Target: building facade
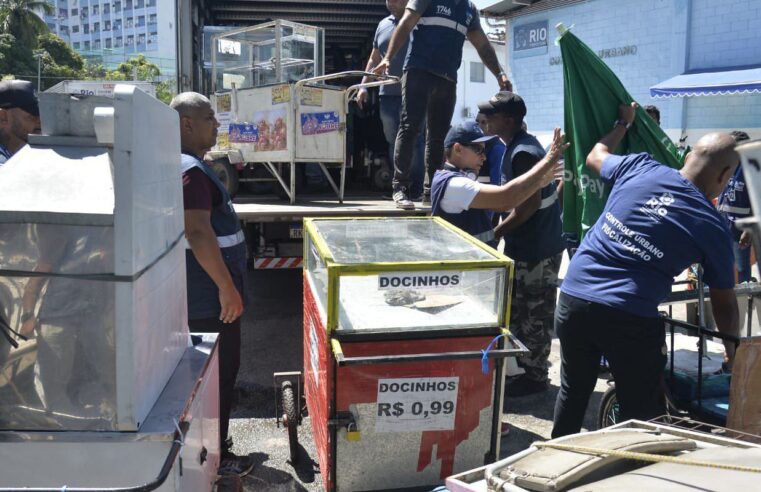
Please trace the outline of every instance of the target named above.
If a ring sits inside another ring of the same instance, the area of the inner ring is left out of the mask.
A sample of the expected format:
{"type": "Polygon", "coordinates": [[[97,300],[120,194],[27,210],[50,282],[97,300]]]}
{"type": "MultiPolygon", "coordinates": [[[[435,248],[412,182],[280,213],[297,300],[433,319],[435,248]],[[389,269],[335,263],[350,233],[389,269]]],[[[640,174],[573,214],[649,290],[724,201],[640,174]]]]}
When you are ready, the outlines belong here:
{"type": "Polygon", "coordinates": [[[163,76],[172,76],[176,70],[176,41],[175,0],[48,0],[55,9],[55,15],[45,17],[46,22],[51,30],[67,42],[75,51],[108,67],[112,67],[123,61],[139,54],[143,54],[160,68],[163,76]]]}
{"type": "MultiPolygon", "coordinates": [[[[558,35],[555,26],[561,22],[601,57],[616,74],[636,101],[643,105],[653,104],[660,108],[662,126],[674,141],[684,136],[689,144],[711,130],[730,131],[736,129],[747,131],[753,138],[761,138],[761,95],[757,92],[671,98],[652,98],[649,88],[680,74],[712,71],[719,77],[727,70],[761,66],[761,1],[754,0],[580,0],[534,2],[530,7],[507,9],[507,63],[516,91],[525,99],[528,109],[526,120],[531,131],[547,139],[553,128],[563,124],[563,75],[560,49],[554,42],[558,35]]],[[[500,2],[484,10],[498,10],[511,2],[500,2]]]]}

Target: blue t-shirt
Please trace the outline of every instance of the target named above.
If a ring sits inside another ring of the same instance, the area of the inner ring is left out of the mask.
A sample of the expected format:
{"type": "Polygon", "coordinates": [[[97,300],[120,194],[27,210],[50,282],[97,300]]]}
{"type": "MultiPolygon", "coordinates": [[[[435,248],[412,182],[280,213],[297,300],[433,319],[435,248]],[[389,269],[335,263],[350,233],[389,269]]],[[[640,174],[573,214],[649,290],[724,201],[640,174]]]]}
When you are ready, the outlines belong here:
{"type": "Polygon", "coordinates": [[[735,227],[735,221],[744,218],[751,216],[751,206],[747,188],[744,177],[742,167],[738,166],[736,172],[730,179],[725,189],[719,198],[718,203],[718,209],[726,221],[734,240],[738,241],[741,235],[741,231],[735,227]]]}
{"type": "MultiPolygon", "coordinates": [[[[387,53],[391,38],[395,29],[398,24],[398,20],[392,15],[381,20],[376,29],[372,47],[379,50],[382,57],[387,53]]],[[[403,73],[403,68],[409,45],[409,38],[406,43],[402,46],[391,61],[388,70],[388,74],[394,76],[401,77],[403,73]]],[[[380,95],[389,96],[401,96],[401,83],[380,86],[379,91],[380,95]]]]}
{"type": "Polygon", "coordinates": [[[705,283],[714,288],[725,289],[734,287],[733,254],[731,241],[726,223],[708,199],[689,181],[677,171],[659,163],[646,153],[623,156],[610,155],[603,163],[600,177],[613,187],[601,216],[585,237],[570,264],[560,290],[566,294],[642,316],[653,317],[658,315],[658,305],[667,298],[674,278],[694,262],[703,264],[705,283]]]}

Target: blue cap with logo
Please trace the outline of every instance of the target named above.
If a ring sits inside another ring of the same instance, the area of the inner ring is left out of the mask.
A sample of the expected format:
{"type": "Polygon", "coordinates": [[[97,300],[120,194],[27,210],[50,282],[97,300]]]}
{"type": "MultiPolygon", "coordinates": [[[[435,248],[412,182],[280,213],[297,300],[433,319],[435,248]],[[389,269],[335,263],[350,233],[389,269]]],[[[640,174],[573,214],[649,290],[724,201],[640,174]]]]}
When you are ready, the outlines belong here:
{"type": "Polygon", "coordinates": [[[450,148],[456,143],[463,145],[468,145],[476,143],[483,143],[497,137],[493,135],[485,135],[476,122],[469,122],[464,124],[459,124],[452,127],[447,134],[444,143],[444,148],[450,148]]]}

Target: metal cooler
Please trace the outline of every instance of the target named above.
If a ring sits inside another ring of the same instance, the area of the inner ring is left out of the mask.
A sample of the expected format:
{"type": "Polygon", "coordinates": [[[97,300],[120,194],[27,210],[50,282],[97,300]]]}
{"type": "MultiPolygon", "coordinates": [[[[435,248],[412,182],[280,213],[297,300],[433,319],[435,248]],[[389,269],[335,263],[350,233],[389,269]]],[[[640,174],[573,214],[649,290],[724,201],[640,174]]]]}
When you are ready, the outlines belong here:
{"type": "Polygon", "coordinates": [[[513,267],[513,261],[441,219],[423,218],[345,219],[306,219],[304,293],[304,375],[305,394],[313,429],[321,472],[328,490],[388,490],[431,486],[442,483],[447,476],[493,461],[499,454],[499,427],[505,375],[504,357],[521,354],[526,349],[506,331],[513,267]]]}

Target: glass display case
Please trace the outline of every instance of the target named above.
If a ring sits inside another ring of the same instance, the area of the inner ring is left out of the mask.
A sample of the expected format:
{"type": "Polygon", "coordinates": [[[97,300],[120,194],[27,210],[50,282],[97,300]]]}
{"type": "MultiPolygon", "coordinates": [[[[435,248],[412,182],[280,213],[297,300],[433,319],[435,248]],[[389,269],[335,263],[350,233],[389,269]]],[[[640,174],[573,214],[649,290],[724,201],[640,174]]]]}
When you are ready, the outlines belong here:
{"type": "Polygon", "coordinates": [[[508,318],[509,291],[513,265],[509,259],[438,218],[398,218],[373,220],[361,219],[318,219],[306,221],[307,237],[305,243],[306,273],[324,324],[337,334],[390,333],[404,331],[453,330],[504,327],[508,318]]]}
{"type": "Polygon", "coordinates": [[[322,28],[280,20],[270,22],[250,27],[226,31],[212,36],[210,50],[212,70],[212,92],[232,88],[233,83],[239,89],[258,87],[282,83],[290,83],[324,74],[324,32],[322,28]]]}

